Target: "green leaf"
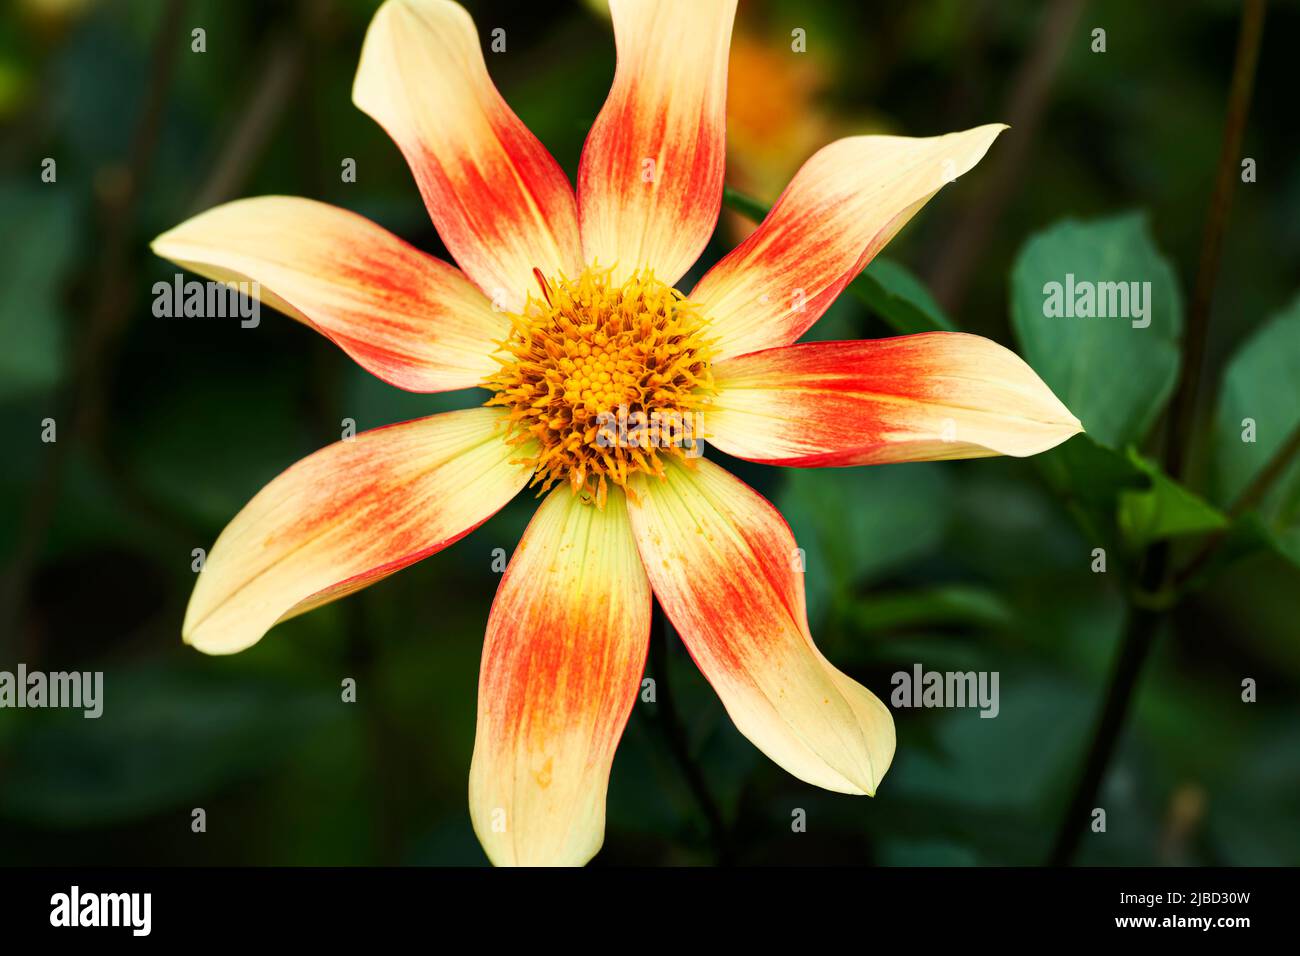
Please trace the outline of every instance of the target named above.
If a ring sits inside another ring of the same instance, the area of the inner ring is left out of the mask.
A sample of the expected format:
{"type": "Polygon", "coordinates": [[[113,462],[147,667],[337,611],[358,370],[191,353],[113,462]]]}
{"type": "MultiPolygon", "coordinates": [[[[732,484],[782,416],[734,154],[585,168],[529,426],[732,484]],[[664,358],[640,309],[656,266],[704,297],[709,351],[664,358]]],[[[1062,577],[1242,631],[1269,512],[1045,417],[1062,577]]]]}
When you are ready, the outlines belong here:
{"type": "MultiPolygon", "coordinates": [[[[1300,296],[1285,309],[1270,318],[1237,351],[1225,370],[1215,422],[1215,459],[1214,466],[1216,499],[1225,504],[1237,499],[1266,464],[1275,456],[1290,434],[1300,425],[1300,296]]],[[[1300,491],[1300,458],[1281,475],[1261,504],[1260,512],[1271,516],[1300,491]]]]}
{"type": "Polygon", "coordinates": [[[906,268],[893,260],[877,257],[849,287],[850,291],[900,334],[910,334],[933,331],[955,331],[957,327],[933,298],[926,287],[906,268]]]}
{"type": "Polygon", "coordinates": [[[1031,238],[1018,255],[1011,276],[1011,318],[1025,358],[1100,444],[1115,448],[1142,441],[1171,395],[1177,377],[1183,306],[1175,272],[1153,243],[1144,214],[1134,213],[1086,223],[1068,219],[1031,238]],[[1094,313],[1103,305],[1109,317],[1077,317],[1078,310],[1087,311],[1084,290],[1094,289],[1094,313]],[[1139,294],[1125,305],[1120,288],[1132,292],[1134,282],[1139,294]],[[1113,290],[1099,290],[1099,283],[1122,283],[1113,290]],[[1077,294],[1072,298],[1066,294],[1072,284],[1077,294]]]}
{"type": "Polygon", "coordinates": [[[60,382],[65,362],[65,322],[59,297],[62,281],[75,249],[76,209],[71,194],[52,185],[43,188],[6,184],[0,187],[0,207],[5,209],[5,227],[11,237],[21,237],[21,241],[10,241],[0,264],[0,286],[6,290],[0,304],[0,336],[5,346],[0,351],[0,402],[48,389],[60,382]]]}
{"type": "Polygon", "coordinates": [[[1119,497],[1126,490],[1144,490],[1149,488],[1149,479],[1120,453],[1104,447],[1085,434],[1079,434],[1062,445],[1035,457],[1034,461],[1055,495],[1081,528],[1090,546],[1116,551],[1122,548],[1123,542],[1115,523],[1119,497]]]}
{"type": "Polygon", "coordinates": [[[1274,535],[1274,545],[1279,552],[1290,560],[1295,565],[1300,566],[1300,527],[1287,529],[1274,535]]]}
{"type": "Polygon", "coordinates": [[[1164,473],[1157,465],[1130,448],[1125,454],[1099,445],[1088,435],[1081,435],[1037,458],[1049,484],[1074,513],[1097,544],[1114,546],[1122,542],[1134,551],[1159,540],[1217,530],[1227,526],[1227,519],[1214,507],[1164,473]]]}
{"type": "Polygon", "coordinates": [[[1191,571],[1186,582],[1186,591],[1197,590],[1227,570],[1239,561],[1262,552],[1274,552],[1300,565],[1300,552],[1288,553],[1286,537],[1275,534],[1252,513],[1247,513],[1234,520],[1223,535],[1214,542],[1214,547],[1191,571]]]}
{"type": "Polygon", "coordinates": [[[1122,492],[1133,489],[1142,490],[1149,488],[1150,482],[1138,468],[1125,455],[1099,444],[1088,434],[1078,434],[1063,444],[1036,457],[1035,461],[1056,493],[1065,497],[1068,503],[1077,502],[1092,507],[1112,508],[1122,492]]]}
{"type": "Polygon", "coordinates": [[[1128,455],[1129,462],[1150,480],[1150,489],[1142,491],[1123,490],[1119,496],[1118,524],[1126,539],[1136,550],[1159,540],[1224,529],[1228,523],[1226,517],[1198,496],[1169,477],[1156,465],[1130,449],[1128,455]]]}

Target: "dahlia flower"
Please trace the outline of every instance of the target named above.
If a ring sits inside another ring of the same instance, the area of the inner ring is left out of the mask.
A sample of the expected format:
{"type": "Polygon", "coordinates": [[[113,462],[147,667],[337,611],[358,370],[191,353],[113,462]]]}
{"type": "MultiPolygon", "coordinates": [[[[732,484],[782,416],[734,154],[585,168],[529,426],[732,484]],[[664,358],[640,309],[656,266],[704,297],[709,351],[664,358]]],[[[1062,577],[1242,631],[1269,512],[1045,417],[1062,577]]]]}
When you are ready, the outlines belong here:
{"type": "Polygon", "coordinates": [[[708,243],[719,215],[724,176],[724,102],[734,0],[611,0],[618,61],[611,91],[584,145],[575,188],[492,85],[471,16],[449,0],[387,0],[368,27],[352,97],[380,125],[401,150],[454,266],[423,253],[362,216],[309,199],[275,196],[239,200],[202,213],[154,240],[156,254],[212,280],[258,283],[260,300],[328,337],[364,368],[394,386],[421,393],[486,386],[487,405],[378,428],[330,446],[293,465],[256,495],[219,536],[197,581],[182,628],[185,642],[211,655],[243,651],[279,622],[365,587],[458,541],[530,486],[542,499],[503,576],[486,623],[469,794],[472,821],[490,860],[498,864],[583,864],[601,848],[611,760],[640,689],[655,598],[741,733],[789,773],[816,786],[848,794],[874,794],[896,748],[891,714],[875,695],[834,667],[815,647],[806,621],[802,566],[791,530],[768,501],[700,453],[700,439],[742,460],[806,468],[1040,453],[1081,430],[1078,422],[1019,357],[985,338],[956,333],[794,344],[866,264],[934,193],[978,162],[1003,127],[996,124],[936,137],[856,136],[827,144],[800,169],[760,227],[684,294],[674,288],[708,243]],[[665,423],[674,423],[703,422],[703,437],[665,423]],[[610,428],[616,413],[638,426],[610,428]]]}

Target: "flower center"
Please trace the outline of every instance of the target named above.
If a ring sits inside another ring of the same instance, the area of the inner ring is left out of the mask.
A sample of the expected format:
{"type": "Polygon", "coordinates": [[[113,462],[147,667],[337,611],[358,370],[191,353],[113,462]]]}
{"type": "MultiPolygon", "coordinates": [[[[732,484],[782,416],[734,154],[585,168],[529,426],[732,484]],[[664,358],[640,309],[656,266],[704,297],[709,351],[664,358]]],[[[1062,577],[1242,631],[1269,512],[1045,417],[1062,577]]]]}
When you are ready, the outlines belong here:
{"type": "Polygon", "coordinates": [[[541,484],[540,494],[562,479],[586,499],[603,507],[609,482],[622,487],[634,472],[664,475],[660,456],[697,457],[702,447],[699,426],[703,408],[712,392],[711,343],[703,334],[707,323],[695,305],[648,272],[637,273],[621,285],[611,285],[611,271],[590,266],[575,281],[562,277],[549,281],[537,272],[543,298],[529,298],[522,312],[510,316],[513,329],[496,356],[502,367],[483,383],[496,393],[486,404],[509,407],[507,440],[519,446],[536,441],[537,453],[523,460],[536,469],[532,484],[541,484]]]}

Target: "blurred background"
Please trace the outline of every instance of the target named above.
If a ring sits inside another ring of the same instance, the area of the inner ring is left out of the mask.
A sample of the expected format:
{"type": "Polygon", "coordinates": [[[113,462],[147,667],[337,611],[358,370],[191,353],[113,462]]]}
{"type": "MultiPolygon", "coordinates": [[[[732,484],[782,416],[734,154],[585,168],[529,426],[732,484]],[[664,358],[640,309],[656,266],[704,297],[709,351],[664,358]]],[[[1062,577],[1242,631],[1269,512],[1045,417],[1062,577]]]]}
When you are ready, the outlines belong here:
{"type": "MultiPolygon", "coordinates": [[[[1192,556],[1300,417],[1300,171],[1293,77],[1300,4],[1271,4],[1243,152],[1257,161],[1257,181],[1237,185],[1217,289],[1188,475],[1199,519],[1136,533],[1131,516],[1160,479],[1124,476],[1112,495],[1106,463],[1155,454],[1218,158],[1241,4],[1230,0],[1133,4],[1122,0],[742,1],[730,65],[728,185],[766,205],[819,145],[856,132],[930,135],[1001,120],[1013,124],[979,167],[940,194],[872,267],[877,283],[928,316],[1016,347],[1084,420],[1091,433],[1042,458],[788,472],[725,461],[784,510],[805,550],[812,633],[831,660],[885,700],[900,669],[998,671],[1001,713],[983,721],[974,710],[895,710],[899,755],[874,800],[818,791],[785,774],[739,735],[675,637],[649,673],[670,687],[681,734],[721,819],[712,824],[679,765],[662,709],[638,702],[613,768],[603,864],[1034,864],[1046,861],[1083,761],[1124,624],[1132,553],[1158,536],[1192,556]],[[1155,329],[1082,344],[1016,306],[1040,293],[1043,257],[1081,263],[1109,242],[1161,296],[1155,329]],[[1055,364],[1094,348],[1091,378],[1066,382],[1055,364]],[[1260,420],[1259,445],[1239,442],[1242,416],[1260,420]],[[1087,408],[1121,408],[1096,429],[1087,408]],[[1093,571],[1095,547],[1108,548],[1107,572],[1093,571]]],[[[0,669],[104,670],[105,713],[0,710],[0,864],[484,864],[465,807],[480,647],[493,590],[492,549],[512,550],[535,504],[527,494],[458,545],[350,598],[285,623],[245,654],[209,659],[180,644],[193,558],[259,488],[298,458],[338,438],[344,417],[363,429],[482,401],[482,394],[406,394],[369,376],[322,338],[267,308],[260,324],[153,318],[151,286],[177,270],[148,253],[148,240],[201,209],[241,196],[286,192],[358,210],[432,254],[446,257],[397,148],[349,99],[371,1],[11,0],[0,17],[0,205],[7,234],[0,252],[0,669]],[[356,678],[357,703],[340,702],[340,681],[356,678]],[[207,833],[191,833],[192,809],[206,810],[207,833]],[[191,51],[191,29],[206,30],[206,53],[191,51]],[[356,159],[356,182],[340,181],[343,159],[356,159]],[[44,419],[56,419],[57,443],[41,441],[44,419]]],[[[1098,798],[1108,829],[1083,835],[1074,861],[1087,864],[1294,864],[1300,861],[1300,545],[1295,532],[1300,481],[1290,466],[1253,511],[1270,545],[1236,547],[1165,620],[1098,798]],[[1243,679],[1257,681],[1258,701],[1242,703],[1243,679]]],[[[613,35],[601,3],[467,3],[481,31],[504,28],[508,50],[486,57],[498,88],[571,175],[614,71],[613,35]]],[[[899,332],[898,309],[846,293],[808,337],[870,338],[899,332]]],[[[730,208],[690,282],[752,226],[730,208]]]]}

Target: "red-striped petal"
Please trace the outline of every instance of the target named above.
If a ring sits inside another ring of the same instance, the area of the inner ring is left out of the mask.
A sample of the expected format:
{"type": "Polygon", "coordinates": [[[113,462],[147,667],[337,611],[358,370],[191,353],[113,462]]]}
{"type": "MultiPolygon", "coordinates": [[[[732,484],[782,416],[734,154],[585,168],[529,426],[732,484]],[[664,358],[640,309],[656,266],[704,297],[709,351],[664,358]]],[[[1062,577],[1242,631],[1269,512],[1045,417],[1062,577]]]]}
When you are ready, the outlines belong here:
{"type": "Polygon", "coordinates": [[[256,643],[273,624],[347,595],[450,545],[494,514],[529,481],[530,470],[512,462],[521,452],[503,441],[502,414],[497,409],[478,408],[447,413],[369,431],[330,446],[298,462],[261,490],[221,533],[206,560],[189,604],[182,632],[186,642],[209,654],[235,653],[256,643]]]}
{"type": "Polygon", "coordinates": [[[410,391],[431,392],[473,387],[498,367],[490,357],[510,327],[505,315],[495,312],[480,291],[459,270],[418,250],[372,222],[352,212],[304,198],[267,196],[236,201],[205,211],[156,238],[151,247],[156,254],[205,277],[224,282],[257,283],[256,298],[327,336],[363,367],[385,381],[410,391]]]}
{"type": "Polygon", "coordinates": [[[694,470],[671,461],[666,480],[639,478],[633,482],[636,497],[628,509],[637,544],[654,592],[705,677],[711,683],[740,732],[786,770],[805,781],[837,792],[872,795],[892,760],[895,743],[892,715],[874,695],[832,666],[814,645],[806,621],[802,560],[788,526],[770,504],[742,482],[706,460],[698,459],[694,470]]]}
{"type": "Polygon", "coordinates": [[[720,211],[725,159],[725,109],[728,51],[736,0],[610,0],[617,50],[617,66],[611,92],[590,133],[581,156],[578,185],[583,247],[587,261],[615,267],[615,279],[620,282],[637,269],[651,268],[662,282],[675,283],[694,263],[712,235],[720,211]]]}
{"type": "Polygon", "coordinates": [[[540,269],[546,276],[579,274],[582,263],[575,197],[568,179],[546,149],[509,108],[488,76],[474,23],[462,7],[447,0],[389,0],[377,11],[366,36],[353,89],[353,102],[386,129],[407,160],[439,234],[460,267],[499,307],[517,312],[529,292],[538,293],[532,269],[540,269]]]}
{"type": "Polygon", "coordinates": [[[623,493],[612,491],[603,510],[582,502],[565,486],[552,491],[537,511],[506,571],[491,612],[482,658],[477,729],[470,781],[470,806],[474,827],[489,858],[497,865],[582,865],[598,851],[603,841],[606,792],[613,755],[636,699],[647,650],[651,600],[649,586],[630,531],[623,493]]]}
{"type": "Polygon", "coordinates": [[[713,369],[718,393],[704,418],[708,440],[730,455],[764,463],[798,466],[841,466],[1006,455],[1022,457],[1045,451],[1082,430],[1080,423],[1018,355],[990,340],[970,334],[938,332],[867,341],[805,343],[752,353],[718,363],[713,369]]]}
{"type": "Polygon", "coordinates": [[[792,343],[820,317],[838,295],[936,191],[977,164],[1004,126],[991,125],[937,137],[860,136],[839,140],[821,149],[801,168],[757,230],[704,276],[689,297],[712,319],[719,359],[792,343]]]}

